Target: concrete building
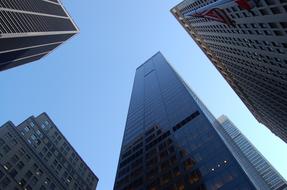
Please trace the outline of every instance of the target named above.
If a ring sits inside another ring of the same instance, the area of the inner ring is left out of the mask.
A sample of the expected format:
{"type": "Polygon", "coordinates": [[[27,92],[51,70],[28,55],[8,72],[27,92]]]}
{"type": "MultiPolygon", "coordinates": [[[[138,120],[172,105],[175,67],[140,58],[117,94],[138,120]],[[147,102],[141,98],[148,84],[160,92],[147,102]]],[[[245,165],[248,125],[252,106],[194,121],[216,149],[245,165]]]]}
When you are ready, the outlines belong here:
{"type": "Polygon", "coordinates": [[[238,95],[259,122],[267,126],[270,130],[284,141],[287,142],[287,56],[287,0],[208,0],[204,1],[200,0],[185,0],[170,10],[175,17],[202,50],[238,95]]]}
{"type": "Polygon", "coordinates": [[[45,112],[37,117],[32,116],[16,127],[12,122],[8,122],[1,127],[0,128],[0,189],[7,190],[68,190],[95,190],[99,179],[85,163],[57,128],[53,122],[45,112]]]}

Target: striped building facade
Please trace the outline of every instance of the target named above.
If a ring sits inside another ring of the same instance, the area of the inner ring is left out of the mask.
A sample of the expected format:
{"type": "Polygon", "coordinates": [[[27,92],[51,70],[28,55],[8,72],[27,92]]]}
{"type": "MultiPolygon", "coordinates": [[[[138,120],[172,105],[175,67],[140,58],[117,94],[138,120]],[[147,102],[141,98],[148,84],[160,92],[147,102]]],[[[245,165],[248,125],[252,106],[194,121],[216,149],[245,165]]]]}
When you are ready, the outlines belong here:
{"type": "Polygon", "coordinates": [[[0,71],[1,71],[31,62],[39,59],[50,53],[53,50],[78,32],[79,30],[66,11],[60,1],[56,0],[2,0],[0,3],[0,71]]]}
{"type": "Polygon", "coordinates": [[[252,144],[237,128],[228,118],[228,117],[224,115],[220,117],[219,116],[218,120],[221,125],[219,126],[220,130],[219,131],[226,143],[229,148],[239,163],[244,170],[246,172],[250,179],[256,187],[256,189],[265,190],[287,190],[287,185],[286,181],[264,157],[252,144]]]}

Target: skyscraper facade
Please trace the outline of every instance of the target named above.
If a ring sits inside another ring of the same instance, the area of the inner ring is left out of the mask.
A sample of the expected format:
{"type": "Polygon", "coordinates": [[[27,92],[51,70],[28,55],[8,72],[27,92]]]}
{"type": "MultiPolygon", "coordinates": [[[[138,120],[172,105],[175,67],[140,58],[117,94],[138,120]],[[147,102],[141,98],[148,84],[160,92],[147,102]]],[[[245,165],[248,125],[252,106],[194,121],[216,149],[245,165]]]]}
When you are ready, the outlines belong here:
{"type": "Polygon", "coordinates": [[[267,126],[270,130],[284,141],[287,142],[287,90],[286,86],[287,82],[287,24],[286,20],[287,14],[287,0],[209,0],[205,1],[199,0],[185,0],[170,10],[180,23],[219,71],[245,104],[259,122],[267,126]]]}
{"type": "Polygon", "coordinates": [[[25,0],[27,1],[19,0],[1,0],[0,3],[0,71],[4,70],[37,60],[48,54],[54,49],[78,32],[78,29],[68,14],[59,0],[25,0]]]}
{"type": "Polygon", "coordinates": [[[71,189],[72,190],[95,190],[99,179],[85,163],[57,128],[47,114],[43,113],[37,117],[32,116],[16,127],[12,122],[8,122],[0,127],[0,189],[7,190],[63,190],[71,189]]]}
{"type": "Polygon", "coordinates": [[[161,53],[157,53],[138,68],[136,72],[125,129],[114,188],[116,190],[125,190],[129,189],[146,190],[183,190],[196,189],[200,190],[211,189],[255,189],[255,187],[223,141],[219,135],[209,112],[202,108],[198,102],[198,98],[177,74],[165,59],[161,53]]]}
{"type": "Polygon", "coordinates": [[[252,144],[237,128],[227,117],[223,115],[217,119],[221,125],[218,126],[220,127],[219,131],[227,145],[235,157],[250,179],[256,187],[256,189],[265,190],[287,190],[287,185],[286,181],[272,166],[260,153],[252,144]]]}

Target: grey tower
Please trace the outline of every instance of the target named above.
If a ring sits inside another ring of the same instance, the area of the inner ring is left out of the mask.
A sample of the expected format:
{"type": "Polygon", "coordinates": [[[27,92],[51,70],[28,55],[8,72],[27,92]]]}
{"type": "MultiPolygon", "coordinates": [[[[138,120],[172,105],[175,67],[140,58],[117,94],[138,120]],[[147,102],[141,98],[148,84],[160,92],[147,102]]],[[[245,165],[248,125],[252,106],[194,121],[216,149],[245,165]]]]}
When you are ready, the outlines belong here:
{"type": "Polygon", "coordinates": [[[59,0],[1,0],[0,3],[0,71],[1,71],[27,63],[37,60],[48,54],[54,49],[78,32],[78,29],[68,14],[59,0]]]}
{"type": "Polygon", "coordinates": [[[66,190],[95,190],[98,182],[98,178],[85,163],[57,128],[47,114],[43,113],[37,117],[32,116],[16,127],[12,122],[8,122],[1,127],[0,128],[0,190],[66,190]]]}
{"type": "Polygon", "coordinates": [[[175,17],[206,55],[238,95],[259,122],[267,126],[270,130],[284,141],[287,142],[287,56],[287,0],[208,0],[204,1],[200,0],[185,0],[173,8],[171,11],[175,17]]]}
{"type": "Polygon", "coordinates": [[[137,68],[130,103],[121,150],[114,189],[119,190],[135,189],[140,190],[183,190],[196,189],[200,190],[213,189],[255,189],[255,187],[223,141],[218,133],[211,114],[199,104],[199,100],[196,96],[167,62],[161,53],[157,53],[143,64],[137,68]]]}
{"type": "Polygon", "coordinates": [[[237,128],[226,116],[222,116],[217,119],[221,125],[220,128],[221,134],[227,145],[235,157],[256,187],[256,189],[265,190],[287,190],[287,184],[285,180],[260,153],[251,143],[237,128]]]}

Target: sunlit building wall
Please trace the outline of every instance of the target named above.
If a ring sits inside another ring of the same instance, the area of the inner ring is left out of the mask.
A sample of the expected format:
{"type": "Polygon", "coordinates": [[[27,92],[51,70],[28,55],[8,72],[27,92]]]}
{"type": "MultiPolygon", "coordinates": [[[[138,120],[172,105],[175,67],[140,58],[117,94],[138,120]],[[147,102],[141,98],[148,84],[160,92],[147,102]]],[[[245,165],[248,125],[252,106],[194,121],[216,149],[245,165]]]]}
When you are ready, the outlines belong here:
{"type": "Polygon", "coordinates": [[[204,1],[200,0],[184,0],[171,10],[172,13],[196,43],[202,50],[238,95],[259,122],[267,126],[270,130],[284,141],[287,142],[287,69],[287,0],[208,0],[204,1]]]}

